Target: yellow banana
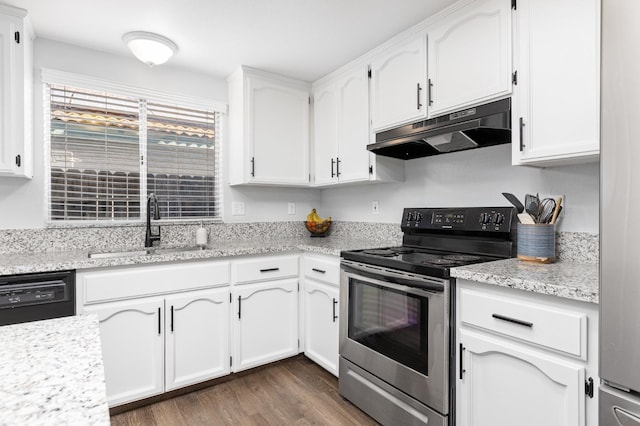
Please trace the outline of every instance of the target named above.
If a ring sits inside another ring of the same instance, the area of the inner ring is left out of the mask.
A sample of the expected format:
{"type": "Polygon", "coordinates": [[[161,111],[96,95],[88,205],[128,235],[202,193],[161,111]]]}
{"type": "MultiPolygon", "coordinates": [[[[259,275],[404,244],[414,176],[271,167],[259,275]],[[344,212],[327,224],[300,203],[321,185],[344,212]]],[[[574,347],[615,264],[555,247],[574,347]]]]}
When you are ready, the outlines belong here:
{"type": "Polygon", "coordinates": [[[315,222],[315,216],[317,216],[317,214],[315,208],[311,210],[311,211],[307,216],[307,221],[310,222],[315,222]]]}

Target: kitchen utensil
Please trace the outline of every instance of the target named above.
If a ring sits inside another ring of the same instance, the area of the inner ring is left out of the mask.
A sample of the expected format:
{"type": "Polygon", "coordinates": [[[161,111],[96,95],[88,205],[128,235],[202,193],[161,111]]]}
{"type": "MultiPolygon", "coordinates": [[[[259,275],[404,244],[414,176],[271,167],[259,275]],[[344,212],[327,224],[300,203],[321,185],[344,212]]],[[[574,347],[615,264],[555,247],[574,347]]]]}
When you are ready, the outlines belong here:
{"type": "Polygon", "coordinates": [[[555,224],[555,223],[560,212],[562,208],[561,204],[562,202],[562,197],[559,197],[556,203],[556,208],[555,206],[554,212],[550,221],[550,224],[555,224]]]}
{"type": "Polygon", "coordinates": [[[525,212],[524,212],[517,215],[520,222],[520,223],[525,224],[533,225],[535,222],[531,216],[531,215],[525,212]]]}
{"type": "Polygon", "coordinates": [[[546,198],[541,201],[540,207],[540,211],[539,215],[537,219],[537,223],[544,224],[549,224],[555,211],[556,207],[556,202],[551,198],[546,198]]]}
{"type": "Polygon", "coordinates": [[[526,194],[525,199],[525,209],[528,214],[535,220],[538,216],[540,207],[540,200],[538,195],[526,194]]]}
{"type": "Polygon", "coordinates": [[[502,195],[517,209],[517,213],[519,214],[523,212],[525,208],[524,206],[514,194],[508,193],[503,192],[502,195]]]}

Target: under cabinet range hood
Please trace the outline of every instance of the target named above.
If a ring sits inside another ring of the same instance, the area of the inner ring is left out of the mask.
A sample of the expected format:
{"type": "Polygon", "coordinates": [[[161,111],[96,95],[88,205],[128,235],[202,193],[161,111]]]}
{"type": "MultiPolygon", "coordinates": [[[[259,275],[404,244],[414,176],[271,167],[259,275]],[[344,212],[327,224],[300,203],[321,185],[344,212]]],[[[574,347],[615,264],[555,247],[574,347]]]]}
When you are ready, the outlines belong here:
{"type": "Polygon", "coordinates": [[[457,151],[494,145],[511,143],[511,99],[505,99],[466,109],[438,117],[380,132],[376,134],[376,142],[367,146],[368,150],[378,155],[402,159],[406,160],[457,151]]]}

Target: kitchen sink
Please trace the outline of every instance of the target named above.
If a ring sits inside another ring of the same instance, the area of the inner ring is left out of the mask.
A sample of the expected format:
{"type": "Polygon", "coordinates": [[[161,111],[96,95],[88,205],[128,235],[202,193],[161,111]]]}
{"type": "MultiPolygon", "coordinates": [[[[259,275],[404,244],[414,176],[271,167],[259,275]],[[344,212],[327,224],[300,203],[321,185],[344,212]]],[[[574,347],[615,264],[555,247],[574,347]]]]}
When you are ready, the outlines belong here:
{"type": "Polygon", "coordinates": [[[203,250],[205,248],[198,246],[185,246],[183,247],[162,247],[133,250],[110,252],[89,252],[87,257],[95,259],[113,258],[124,257],[135,257],[148,255],[177,253],[203,250]]]}

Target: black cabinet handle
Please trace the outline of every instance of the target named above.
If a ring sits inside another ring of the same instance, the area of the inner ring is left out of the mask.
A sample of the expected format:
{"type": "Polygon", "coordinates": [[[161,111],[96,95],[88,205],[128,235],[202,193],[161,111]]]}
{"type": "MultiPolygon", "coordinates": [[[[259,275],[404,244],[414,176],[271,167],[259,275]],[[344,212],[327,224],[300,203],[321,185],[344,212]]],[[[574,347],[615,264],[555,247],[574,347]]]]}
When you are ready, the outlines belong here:
{"type": "Polygon", "coordinates": [[[19,167],[21,166],[21,155],[17,155],[15,159],[16,166],[19,167]]]}
{"type": "Polygon", "coordinates": [[[241,319],[241,296],[238,296],[238,319],[241,319]]]}
{"type": "Polygon", "coordinates": [[[279,269],[279,267],[275,267],[277,268],[272,268],[260,269],[260,271],[261,273],[270,272],[278,271],[279,269]]]}
{"type": "Polygon", "coordinates": [[[422,89],[420,86],[420,83],[417,83],[417,109],[420,110],[420,109],[422,106],[422,104],[420,102],[420,93],[422,89]]]}
{"type": "Polygon", "coordinates": [[[255,157],[252,157],[250,161],[251,161],[251,176],[254,177],[255,177],[255,157]]]}
{"type": "Polygon", "coordinates": [[[459,379],[462,380],[463,378],[463,374],[465,371],[463,367],[463,352],[465,349],[462,343],[460,343],[459,346],[459,379]]]}
{"type": "Polygon", "coordinates": [[[334,178],[335,177],[334,168],[335,161],[332,157],[331,160],[331,178],[334,178]]]}
{"type": "Polygon", "coordinates": [[[338,156],[337,158],[336,156],[336,177],[340,177],[341,173],[340,172],[340,165],[341,161],[338,156]]]}
{"type": "Polygon", "coordinates": [[[161,309],[159,306],[158,311],[158,333],[160,336],[161,332],[161,309]]]}
{"type": "Polygon", "coordinates": [[[336,322],[336,319],[339,317],[336,314],[336,306],[338,302],[334,297],[333,300],[333,322],[336,322]]]}
{"type": "Polygon", "coordinates": [[[428,79],[428,104],[430,107],[433,103],[432,94],[433,83],[432,85],[431,79],[428,79]]]}
{"type": "Polygon", "coordinates": [[[520,325],[531,328],[534,324],[531,322],[524,321],[494,313],[492,316],[493,318],[512,323],[520,325]]]}
{"type": "Polygon", "coordinates": [[[170,327],[172,333],[174,330],[174,307],[172,304],[171,308],[170,317],[170,327]]]}
{"type": "Polygon", "coordinates": [[[325,274],[326,272],[327,271],[315,268],[312,268],[312,271],[320,273],[325,274]]]}
{"type": "Polygon", "coordinates": [[[523,130],[525,125],[524,122],[523,117],[520,117],[519,120],[519,148],[522,153],[523,150],[525,145],[524,144],[523,136],[524,134],[523,130]]]}

